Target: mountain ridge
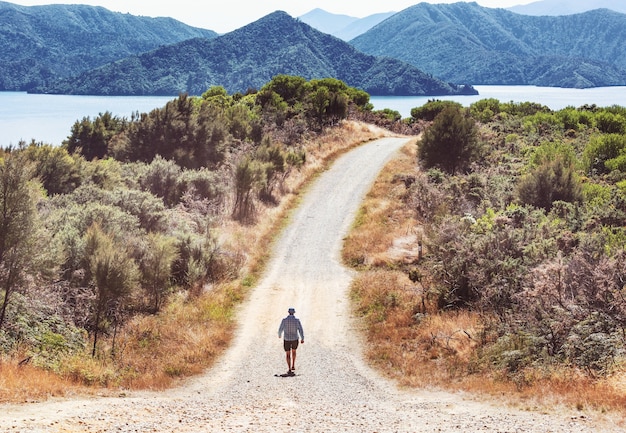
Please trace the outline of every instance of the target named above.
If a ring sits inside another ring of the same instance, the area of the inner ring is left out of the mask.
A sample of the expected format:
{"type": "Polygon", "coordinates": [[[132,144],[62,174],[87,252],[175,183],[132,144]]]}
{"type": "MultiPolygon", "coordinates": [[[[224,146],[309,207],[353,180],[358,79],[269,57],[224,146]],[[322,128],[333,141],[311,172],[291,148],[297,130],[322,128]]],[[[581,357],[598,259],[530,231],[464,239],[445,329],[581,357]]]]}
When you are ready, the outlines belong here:
{"type": "Polygon", "coordinates": [[[360,52],[346,42],[321,32],[281,11],[276,11],[246,26],[213,39],[195,38],[111,63],[92,71],[46,86],[35,88],[33,92],[44,93],[126,95],[176,95],[180,93],[201,94],[211,86],[220,85],[233,93],[261,87],[275,76],[281,74],[302,76],[307,79],[332,77],[364,90],[373,95],[440,95],[464,93],[477,94],[473,88],[444,82],[408,64],[395,59],[371,56],[360,52]]]}
{"type": "Polygon", "coordinates": [[[553,16],[568,15],[582,13],[597,9],[607,9],[622,13],[626,13],[626,3],[619,4],[619,2],[614,0],[594,0],[591,6],[588,0],[543,0],[523,5],[519,5],[507,8],[510,11],[520,14],[536,16],[553,16]]]}
{"type": "Polygon", "coordinates": [[[621,48],[626,41],[626,15],[603,9],[570,16],[548,17],[535,17],[516,14],[504,9],[484,8],[475,3],[460,3],[433,5],[421,3],[399,12],[350,42],[359,50],[372,55],[385,55],[405,61],[425,71],[448,81],[490,85],[534,85],[560,87],[590,87],[620,85],[626,84],[626,53],[621,48]]]}
{"type": "Polygon", "coordinates": [[[26,90],[42,83],[76,74],[134,54],[145,52],[160,46],[195,37],[215,38],[218,34],[210,30],[192,27],[170,18],[156,18],[142,17],[110,11],[104,8],[84,5],[59,5],[23,6],[0,1],[0,58],[4,59],[0,66],[0,90],[26,90]]]}
{"type": "Polygon", "coordinates": [[[333,35],[336,32],[354,23],[359,20],[359,18],[343,14],[336,14],[328,12],[320,8],[315,8],[307,13],[298,17],[299,20],[322,32],[333,35]]]}

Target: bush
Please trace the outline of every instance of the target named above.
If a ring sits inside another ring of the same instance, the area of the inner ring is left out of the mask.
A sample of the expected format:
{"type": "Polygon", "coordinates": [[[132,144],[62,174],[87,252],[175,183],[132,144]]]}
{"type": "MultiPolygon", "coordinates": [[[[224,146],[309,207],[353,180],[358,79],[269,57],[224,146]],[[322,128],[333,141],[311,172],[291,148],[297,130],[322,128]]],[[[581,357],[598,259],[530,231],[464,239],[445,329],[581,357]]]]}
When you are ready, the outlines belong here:
{"type": "Polygon", "coordinates": [[[601,111],[595,114],[595,123],[599,131],[606,134],[624,134],[626,131],[626,119],[623,115],[614,113],[607,111],[601,111]]]}
{"type": "Polygon", "coordinates": [[[183,197],[187,195],[191,196],[195,200],[205,200],[210,202],[219,209],[223,205],[226,198],[226,182],[219,173],[206,169],[200,169],[198,170],[187,170],[183,171],[177,182],[178,196],[183,197]]]}
{"type": "Polygon", "coordinates": [[[432,121],[442,112],[447,108],[454,108],[460,110],[462,109],[462,104],[452,101],[430,100],[427,103],[420,107],[416,107],[411,109],[411,117],[413,121],[417,121],[421,120],[428,121],[432,121]]]}
{"type": "Polygon", "coordinates": [[[582,188],[575,166],[576,162],[575,157],[569,148],[563,145],[549,143],[538,148],[533,155],[532,162],[534,166],[529,173],[521,178],[517,187],[517,196],[522,203],[534,206],[549,211],[555,201],[578,202],[582,200],[582,188]]]}
{"type": "Polygon", "coordinates": [[[626,156],[626,136],[619,134],[605,134],[607,135],[594,136],[585,147],[583,159],[586,172],[592,175],[605,174],[615,169],[623,169],[619,163],[620,157],[626,156]],[[616,165],[610,167],[611,163],[616,165]]]}
{"type": "Polygon", "coordinates": [[[175,162],[166,160],[158,156],[148,165],[147,169],[139,180],[139,184],[143,190],[147,191],[156,196],[162,198],[166,206],[172,207],[180,201],[180,192],[178,188],[179,180],[182,170],[175,162]]]}
{"type": "Polygon", "coordinates": [[[451,174],[467,170],[471,163],[478,159],[480,152],[480,145],[478,141],[476,123],[469,115],[467,110],[452,105],[447,107],[437,115],[432,124],[424,133],[418,149],[418,156],[422,164],[427,168],[437,167],[451,174]]]}

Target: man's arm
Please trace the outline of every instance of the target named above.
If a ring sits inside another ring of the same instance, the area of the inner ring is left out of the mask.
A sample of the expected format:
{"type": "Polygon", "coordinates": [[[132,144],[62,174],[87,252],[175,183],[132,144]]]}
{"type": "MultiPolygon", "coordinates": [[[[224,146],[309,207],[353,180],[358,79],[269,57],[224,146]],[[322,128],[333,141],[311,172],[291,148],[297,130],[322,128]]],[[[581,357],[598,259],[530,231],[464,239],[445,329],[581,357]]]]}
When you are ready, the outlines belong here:
{"type": "Polygon", "coordinates": [[[301,343],[304,343],[304,337],[303,328],[299,319],[297,325],[298,326],[298,330],[300,334],[301,339],[301,343]]]}

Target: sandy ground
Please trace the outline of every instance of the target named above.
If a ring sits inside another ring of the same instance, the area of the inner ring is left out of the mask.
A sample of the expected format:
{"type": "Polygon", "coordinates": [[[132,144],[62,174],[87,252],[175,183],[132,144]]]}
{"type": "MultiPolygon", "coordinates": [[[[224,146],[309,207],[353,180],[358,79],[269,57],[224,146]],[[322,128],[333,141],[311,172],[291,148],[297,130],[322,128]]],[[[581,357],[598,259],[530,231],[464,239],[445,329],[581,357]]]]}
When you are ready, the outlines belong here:
{"type": "Polygon", "coordinates": [[[339,257],[342,239],[347,232],[362,199],[382,166],[407,140],[399,138],[384,138],[363,146],[343,156],[311,186],[275,249],[266,275],[241,309],[235,341],[217,365],[201,377],[188,381],[181,387],[162,393],[134,392],[118,397],[50,401],[42,403],[0,406],[0,432],[374,432],[611,432],[626,431],[625,427],[600,416],[570,412],[560,409],[538,412],[518,410],[502,404],[481,401],[461,394],[424,390],[401,390],[365,365],[358,337],[351,319],[347,295],[352,273],[341,265],[339,257]],[[276,377],[288,369],[276,330],[289,305],[294,307],[304,326],[305,344],[298,348],[295,377],[276,377]]]}

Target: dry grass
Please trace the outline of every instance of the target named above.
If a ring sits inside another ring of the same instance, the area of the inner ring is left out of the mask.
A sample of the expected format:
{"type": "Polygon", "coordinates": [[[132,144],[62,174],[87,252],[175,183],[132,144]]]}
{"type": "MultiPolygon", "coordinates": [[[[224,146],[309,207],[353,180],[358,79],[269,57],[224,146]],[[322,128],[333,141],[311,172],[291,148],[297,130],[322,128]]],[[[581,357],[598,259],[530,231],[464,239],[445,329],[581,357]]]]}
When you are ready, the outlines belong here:
{"type": "Polygon", "coordinates": [[[398,175],[410,176],[416,171],[415,156],[416,147],[412,142],[403,147],[401,154],[404,157],[393,159],[381,173],[379,178],[368,193],[364,202],[359,211],[351,232],[346,239],[343,251],[344,260],[353,266],[380,266],[386,263],[391,264],[393,254],[389,254],[394,248],[394,241],[402,238],[419,236],[415,228],[417,224],[410,209],[406,206],[398,206],[406,193],[406,188],[404,183],[398,175]]]}
{"type": "Polygon", "coordinates": [[[377,365],[388,374],[397,378],[401,384],[412,386],[444,386],[455,380],[473,358],[477,344],[475,337],[481,332],[480,316],[467,312],[447,312],[436,314],[423,314],[425,300],[419,290],[402,272],[387,270],[376,270],[361,273],[353,285],[352,290],[355,310],[358,316],[362,318],[368,342],[367,355],[377,365]]]}
{"type": "Polygon", "coordinates": [[[51,397],[65,396],[84,391],[77,386],[70,383],[63,378],[53,373],[30,365],[18,366],[16,362],[10,362],[10,360],[3,360],[0,364],[0,403],[13,402],[32,402],[44,400],[51,397]]]}
{"type": "Polygon", "coordinates": [[[344,152],[364,142],[387,135],[387,131],[357,122],[345,122],[339,127],[330,129],[318,139],[302,144],[307,156],[305,167],[291,173],[283,187],[283,195],[278,205],[259,208],[256,224],[243,226],[227,219],[220,229],[220,240],[225,249],[243,254],[246,260],[241,279],[229,283],[207,287],[204,291],[176,294],[158,315],[134,317],[118,333],[113,354],[112,339],[104,339],[99,347],[100,356],[94,359],[86,348],[85,353],[61,360],[55,372],[39,368],[35,365],[17,366],[21,357],[0,360],[0,402],[19,402],[45,399],[51,396],[116,392],[121,389],[148,389],[161,390],[175,385],[180,379],[201,373],[214,362],[229,344],[233,336],[234,308],[245,298],[250,287],[254,285],[269,259],[270,244],[287,222],[290,212],[297,204],[299,195],[307,186],[331,161],[344,152]]]}
{"type": "Polygon", "coordinates": [[[419,240],[420,230],[409,209],[403,202],[405,188],[399,177],[414,174],[416,169],[414,147],[409,145],[397,159],[389,163],[375,183],[363,204],[356,222],[344,245],[343,256],[345,262],[363,270],[354,281],[351,292],[354,311],[362,324],[366,342],[366,356],[379,370],[405,386],[416,387],[434,387],[451,390],[461,390],[504,400],[510,404],[533,408],[562,405],[580,410],[611,412],[622,417],[626,416],[626,371],[602,380],[595,380],[577,370],[565,367],[541,368],[527,368],[514,374],[497,370],[480,357],[485,340],[485,318],[473,312],[461,311],[453,312],[437,311],[424,295],[421,285],[410,281],[406,273],[396,270],[405,266],[419,267],[418,259],[411,248],[397,248],[398,240],[408,239],[414,244],[419,240]]]}

